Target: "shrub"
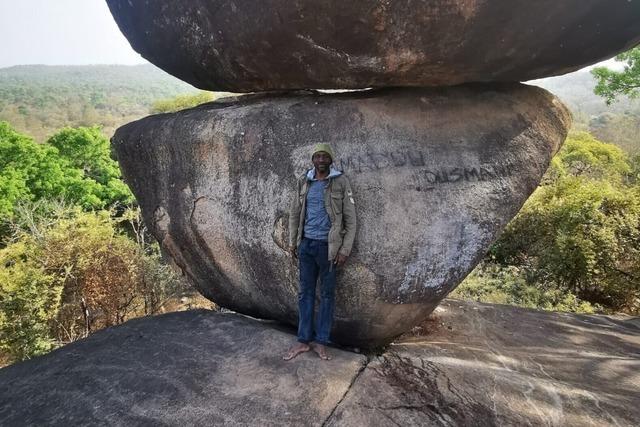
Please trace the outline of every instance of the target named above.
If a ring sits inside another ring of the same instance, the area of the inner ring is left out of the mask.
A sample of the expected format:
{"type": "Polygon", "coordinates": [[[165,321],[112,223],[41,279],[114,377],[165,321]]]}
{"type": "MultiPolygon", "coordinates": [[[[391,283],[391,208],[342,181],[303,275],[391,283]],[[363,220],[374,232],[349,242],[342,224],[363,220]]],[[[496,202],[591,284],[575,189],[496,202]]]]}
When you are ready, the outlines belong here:
{"type": "Polygon", "coordinates": [[[526,270],[512,266],[503,266],[490,262],[486,262],[481,264],[451,293],[451,297],[488,303],[513,305],[522,307],[556,311],[586,313],[594,313],[602,308],[580,299],[570,292],[561,290],[553,286],[545,286],[539,283],[534,285],[530,279],[526,277],[526,270]]]}
{"type": "Polygon", "coordinates": [[[37,260],[43,255],[33,238],[25,238],[20,241],[0,250],[0,352],[8,354],[10,360],[22,360],[32,356],[47,353],[55,344],[55,340],[50,333],[49,326],[56,318],[60,305],[63,286],[60,278],[47,272],[37,260]]]}
{"type": "Polygon", "coordinates": [[[12,236],[0,254],[0,328],[2,332],[0,350],[9,354],[11,360],[21,360],[47,351],[54,346],[81,338],[99,329],[121,323],[131,318],[158,312],[166,300],[185,288],[180,278],[161,262],[157,245],[140,244],[122,233],[123,221],[139,217],[139,212],[125,213],[123,219],[114,219],[109,211],[84,212],[78,207],[68,207],[63,204],[42,201],[34,204],[19,205],[16,220],[12,225],[12,236]]]}
{"type": "Polygon", "coordinates": [[[201,104],[214,101],[217,97],[213,92],[201,91],[199,93],[193,94],[179,95],[173,98],[165,99],[154,102],[151,109],[151,114],[164,113],[170,113],[197,106],[201,104]]]}
{"type": "Polygon", "coordinates": [[[588,135],[578,134],[571,137],[553,162],[544,185],[538,188],[500,238],[491,248],[491,257],[504,266],[516,266],[527,270],[528,283],[544,284],[594,304],[598,304],[609,310],[636,313],[640,310],[640,189],[634,177],[636,166],[621,150],[609,144],[602,144],[588,135]]]}

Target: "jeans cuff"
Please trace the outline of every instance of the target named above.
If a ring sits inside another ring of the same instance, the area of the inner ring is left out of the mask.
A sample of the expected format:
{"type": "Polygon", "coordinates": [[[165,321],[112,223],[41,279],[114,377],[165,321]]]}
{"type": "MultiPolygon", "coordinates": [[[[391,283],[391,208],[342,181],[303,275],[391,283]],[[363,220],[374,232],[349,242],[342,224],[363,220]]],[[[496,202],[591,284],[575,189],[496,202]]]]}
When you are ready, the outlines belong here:
{"type": "Polygon", "coordinates": [[[298,339],[297,341],[304,344],[309,344],[310,342],[310,340],[307,340],[299,338],[298,339]]]}

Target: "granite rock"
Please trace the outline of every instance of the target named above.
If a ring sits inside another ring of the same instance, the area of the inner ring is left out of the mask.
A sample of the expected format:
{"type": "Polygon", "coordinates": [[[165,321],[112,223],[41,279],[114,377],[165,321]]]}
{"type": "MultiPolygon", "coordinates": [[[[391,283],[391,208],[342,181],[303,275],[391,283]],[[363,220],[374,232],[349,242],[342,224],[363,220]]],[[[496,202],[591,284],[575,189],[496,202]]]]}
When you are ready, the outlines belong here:
{"type": "Polygon", "coordinates": [[[224,314],[201,310],[132,320],[123,325],[102,331],[41,357],[0,370],[0,426],[81,425],[104,426],[159,425],[175,426],[248,425],[273,426],[321,426],[344,395],[353,379],[366,363],[365,356],[332,349],[332,363],[323,363],[313,354],[307,353],[290,362],[283,361],[282,356],[294,340],[292,335],[269,324],[234,314],[224,314]]]}
{"type": "Polygon", "coordinates": [[[288,254],[288,207],[295,188],[295,179],[310,166],[310,151],[316,142],[331,142],[336,152],[336,163],[351,179],[359,224],[354,250],[338,276],[337,304],[333,337],[339,343],[368,347],[383,344],[422,321],[453,288],[474,268],[498,234],[536,188],[552,157],[564,140],[570,120],[567,110],[557,99],[542,89],[518,84],[501,84],[432,89],[391,89],[332,95],[312,93],[249,96],[208,104],[173,114],[151,116],[120,128],[112,139],[125,177],[142,208],[145,221],[168,254],[202,294],[226,308],[260,318],[279,320],[293,325],[297,323],[297,267],[288,254]]]}
{"type": "Polygon", "coordinates": [[[354,382],[326,425],[331,427],[373,425],[381,427],[404,425],[442,426],[628,426],[636,426],[640,415],[640,319],[626,316],[600,316],[545,312],[506,306],[446,300],[428,320],[400,339],[385,352],[371,360],[354,382]]]}
{"type": "Polygon", "coordinates": [[[47,355],[0,369],[0,426],[136,425],[203,426],[216,425],[307,426],[493,426],[497,425],[568,426],[636,426],[640,415],[640,328],[638,318],[550,313],[513,307],[446,300],[430,318],[385,350],[365,356],[330,348],[333,360],[325,363],[309,352],[285,363],[280,357],[295,338],[293,334],[275,328],[273,324],[236,315],[204,311],[186,312],[139,319],[102,331],[47,355]]]}
{"type": "Polygon", "coordinates": [[[432,86],[453,85],[468,82],[523,81],[567,73],[611,57],[640,43],[640,2],[624,0],[466,0],[390,1],[368,0],[351,1],[335,0],[191,0],[187,1],[165,0],[147,1],[107,0],[113,16],[134,49],[151,62],[173,75],[201,89],[247,92],[283,89],[357,88],[399,86],[432,86]]]}

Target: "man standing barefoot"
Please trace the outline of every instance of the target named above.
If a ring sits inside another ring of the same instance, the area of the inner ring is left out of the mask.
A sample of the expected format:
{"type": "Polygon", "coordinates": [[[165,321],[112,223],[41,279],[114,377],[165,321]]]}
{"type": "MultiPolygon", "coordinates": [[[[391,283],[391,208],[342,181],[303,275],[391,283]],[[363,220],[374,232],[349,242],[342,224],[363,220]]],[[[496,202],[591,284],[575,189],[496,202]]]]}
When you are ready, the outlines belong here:
{"type": "Polygon", "coordinates": [[[292,198],[289,221],[290,250],[292,255],[299,262],[300,286],[298,295],[299,311],[298,341],[284,356],[284,360],[290,360],[302,353],[312,350],[323,360],[331,360],[325,347],[329,343],[335,305],[336,269],[344,265],[349,255],[355,238],[356,226],[355,203],[349,181],[343,173],[332,166],[334,158],[333,151],[329,144],[317,144],[312,153],[313,167],[298,179],[297,188],[292,198]],[[316,284],[320,278],[320,303],[317,317],[314,326],[315,299],[316,284]]]}

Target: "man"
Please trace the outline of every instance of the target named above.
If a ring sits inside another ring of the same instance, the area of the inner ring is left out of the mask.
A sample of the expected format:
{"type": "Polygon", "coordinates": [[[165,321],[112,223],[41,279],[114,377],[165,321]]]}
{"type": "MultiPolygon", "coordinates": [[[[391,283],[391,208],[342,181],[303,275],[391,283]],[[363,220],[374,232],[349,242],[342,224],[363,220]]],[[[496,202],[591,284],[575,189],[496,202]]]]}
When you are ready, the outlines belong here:
{"type": "Polygon", "coordinates": [[[329,144],[317,144],[313,150],[311,159],[314,167],[300,177],[292,200],[289,221],[290,250],[294,259],[298,258],[300,277],[300,286],[298,295],[299,311],[298,341],[284,356],[285,361],[305,352],[313,349],[322,360],[331,360],[325,347],[329,343],[335,303],[336,269],[342,267],[350,254],[356,231],[355,203],[349,181],[341,172],[332,166],[334,158],[333,151],[329,144]],[[314,330],[315,289],[320,277],[320,303],[314,330]]]}

